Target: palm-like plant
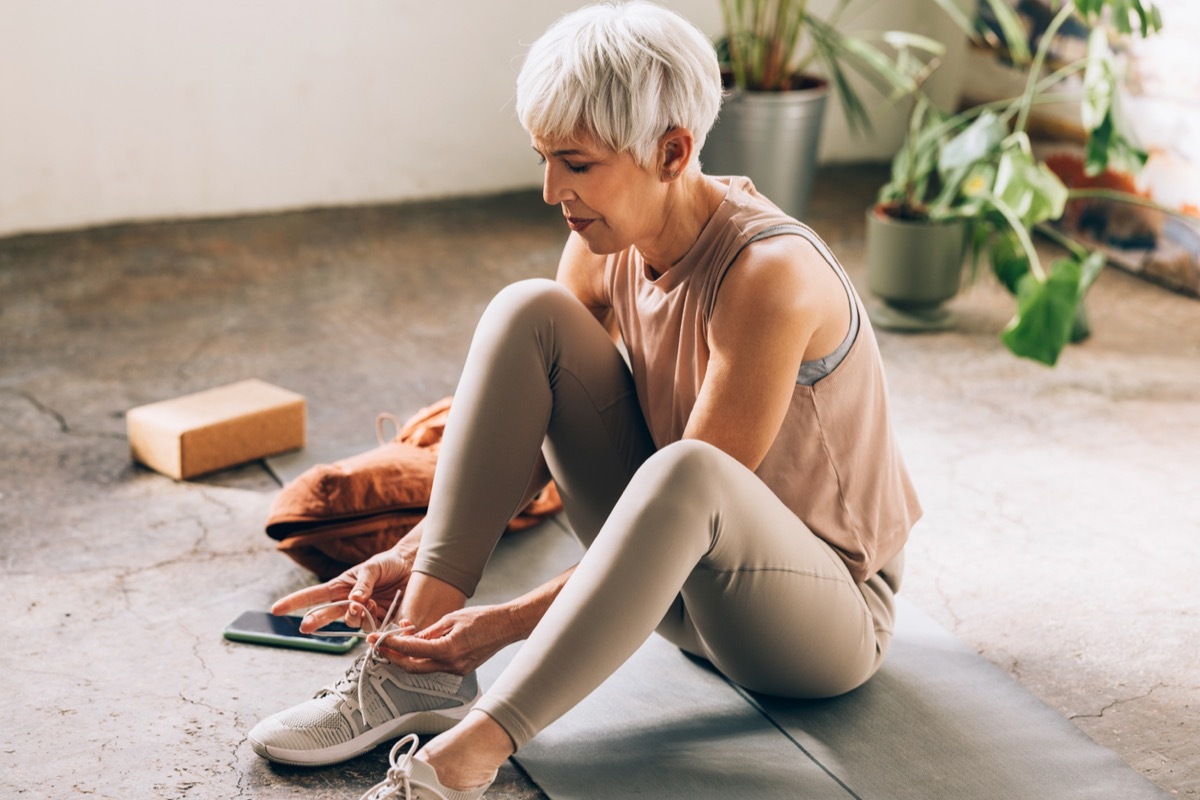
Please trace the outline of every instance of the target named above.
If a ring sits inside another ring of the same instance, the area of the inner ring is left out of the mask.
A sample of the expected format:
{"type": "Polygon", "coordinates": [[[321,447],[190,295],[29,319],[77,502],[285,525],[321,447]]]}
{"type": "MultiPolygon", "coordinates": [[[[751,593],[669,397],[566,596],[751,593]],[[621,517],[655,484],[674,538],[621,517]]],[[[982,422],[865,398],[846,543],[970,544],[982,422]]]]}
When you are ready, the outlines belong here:
{"type": "Polygon", "coordinates": [[[929,39],[902,32],[887,32],[874,37],[849,35],[840,29],[849,11],[872,5],[874,1],[841,0],[827,17],[819,17],[810,10],[809,0],[720,0],[726,32],[719,46],[727,66],[729,81],[737,88],[750,91],[787,91],[811,86],[815,80],[809,71],[820,65],[836,92],[847,120],[853,130],[870,129],[869,111],[851,82],[850,73],[858,73],[883,92],[898,96],[917,90],[917,86],[910,71],[897,62],[891,51],[907,53],[909,48],[934,45],[929,39]]]}

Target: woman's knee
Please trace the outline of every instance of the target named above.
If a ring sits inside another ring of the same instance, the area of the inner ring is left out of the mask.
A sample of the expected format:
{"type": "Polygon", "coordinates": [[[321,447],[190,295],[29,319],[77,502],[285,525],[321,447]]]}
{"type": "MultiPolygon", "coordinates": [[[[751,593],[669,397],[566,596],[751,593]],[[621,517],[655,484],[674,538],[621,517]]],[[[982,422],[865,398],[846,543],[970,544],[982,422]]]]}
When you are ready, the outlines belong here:
{"type": "Polygon", "coordinates": [[[731,470],[746,468],[718,448],[697,440],[683,440],[666,446],[651,455],[637,471],[626,488],[621,501],[640,518],[654,521],[654,539],[661,541],[672,540],[681,548],[685,541],[701,545],[701,552],[708,553],[717,539],[716,524],[725,494],[733,483],[729,479],[731,470]]]}
{"type": "Polygon", "coordinates": [[[716,498],[729,486],[733,471],[746,471],[746,467],[720,449],[703,441],[692,439],[684,439],[665,446],[659,450],[646,461],[639,473],[644,473],[644,480],[655,485],[655,496],[665,500],[676,498],[692,500],[699,498],[716,498]]]}
{"type": "Polygon", "coordinates": [[[701,442],[685,441],[668,445],[654,453],[640,466],[625,486],[617,503],[599,534],[614,539],[627,539],[631,546],[666,546],[682,552],[693,547],[683,547],[685,541],[700,546],[698,553],[706,552],[711,545],[713,512],[717,506],[711,488],[717,484],[715,462],[728,457],[712,446],[701,442]]]}
{"type": "Polygon", "coordinates": [[[552,280],[541,278],[518,281],[507,286],[495,295],[485,311],[481,324],[507,327],[527,327],[531,324],[535,326],[554,316],[564,305],[578,302],[564,286],[552,280]]]}

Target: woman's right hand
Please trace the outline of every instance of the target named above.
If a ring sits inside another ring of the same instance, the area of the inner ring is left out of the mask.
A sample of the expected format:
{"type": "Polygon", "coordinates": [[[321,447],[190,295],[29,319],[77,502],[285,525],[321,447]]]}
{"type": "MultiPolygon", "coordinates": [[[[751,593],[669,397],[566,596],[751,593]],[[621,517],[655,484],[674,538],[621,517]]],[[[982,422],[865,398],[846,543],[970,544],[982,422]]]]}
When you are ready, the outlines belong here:
{"type": "Polygon", "coordinates": [[[413,553],[406,549],[393,548],[375,555],[327,582],[296,591],[276,601],[271,609],[272,614],[282,615],[323,604],[349,600],[349,605],[320,609],[305,616],[300,627],[302,632],[311,633],[330,623],[343,618],[351,627],[361,627],[366,614],[370,614],[378,625],[397,595],[404,592],[412,573],[413,553]]]}

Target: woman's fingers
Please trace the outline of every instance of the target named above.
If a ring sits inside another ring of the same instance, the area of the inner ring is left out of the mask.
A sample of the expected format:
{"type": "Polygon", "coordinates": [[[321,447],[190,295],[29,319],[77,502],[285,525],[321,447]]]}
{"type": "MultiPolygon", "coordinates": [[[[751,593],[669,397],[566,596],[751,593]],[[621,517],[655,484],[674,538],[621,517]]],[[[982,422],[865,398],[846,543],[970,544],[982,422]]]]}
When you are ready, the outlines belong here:
{"type": "MultiPolygon", "coordinates": [[[[383,636],[379,649],[391,651],[402,657],[444,660],[455,657],[454,648],[448,638],[428,639],[401,633],[390,633],[383,636]]],[[[377,637],[371,637],[369,641],[373,640],[377,637]]]]}
{"type": "Polygon", "coordinates": [[[300,629],[302,633],[313,633],[333,622],[343,619],[346,612],[346,607],[338,605],[314,610],[305,615],[301,622],[300,629]]]}
{"type": "Polygon", "coordinates": [[[446,640],[426,640],[407,635],[403,636],[394,633],[386,636],[379,645],[378,650],[385,658],[409,672],[418,673],[443,672],[459,672],[458,661],[448,651],[446,640]]]}
{"type": "Polygon", "coordinates": [[[370,607],[360,602],[355,602],[353,599],[348,606],[338,609],[339,615],[344,616],[345,623],[352,627],[362,627],[365,618],[372,613],[371,609],[374,605],[373,601],[367,601],[370,607]]]}
{"type": "Polygon", "coordinates": [[[302,589],[278,599],[271,608],[271,613],[278,615],[288,614],[317,605],[346,599],[345,584],[335,584],[336,580],[302,589]]]}
{"type": "Polygon", "coordinates": [[[378,569],[368,562],[362,565],[352,589],[349,593],[349,599],[353,602],[364,603],[371,597],[378,575],[378,569]]]}
{"type": "Polygon", "coordinates": [[[309,612],[301,623],[301,632],[310,633],[341,618],[352,627],[361,627],[369,618],[378,623],[399,587],[394,579],[383,580],[388,565],[377,556],[324,583],[298,590],[276,601],[270,610],[275,614],[287,614],[330,603],[342,604],[309,612]],[[371,598],[376,589],[387,590],[386,596],[378,600],[371,598]],[[390,588],[396,584],[395,592],[390,588]]]}

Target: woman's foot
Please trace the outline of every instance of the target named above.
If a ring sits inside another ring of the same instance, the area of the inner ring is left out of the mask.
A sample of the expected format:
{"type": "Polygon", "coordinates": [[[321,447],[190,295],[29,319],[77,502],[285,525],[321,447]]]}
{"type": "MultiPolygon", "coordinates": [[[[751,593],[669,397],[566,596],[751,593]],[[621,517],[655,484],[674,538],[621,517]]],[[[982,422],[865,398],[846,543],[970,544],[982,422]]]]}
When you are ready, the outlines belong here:
{"type": "Polygon", "coordinates": [[[438,774],[428,763],[414,757],[414,752],[419,745],[416,735],[409,735],[397,742],[389,755],[390,767],[384,780],[369,789],[359,800],[395,800],[403,795],[404,800],[479,800],[495,778],[495,773],[484,783],[466,790],[460,790],[449,787],[442,783],[438,774]]]}
{"type": "Polygon", "coordinates": [[[411,674],[368,652],[360,657],[341,678],[318,692],[312,699],[262,720],[247,735],[255,753],[275,762],[303,766],[321,766],[342,762],[368,751],[383,742],[408,733],[432,734],[447,730],[461,721],[481,694],[474,673],[464,677],[440,673],[417,675],[411,674]]]}
{"type": "Polygon", "coordinates": [[[443,786],[456,790],[469,790],[481,785],[485,787],[493,781],[499,767],[516,750],[507,732],[493,719],[481,711],[472,711],[455,727],[432,740],[419,754],[419,759],[433,768],[443,786]]]}

